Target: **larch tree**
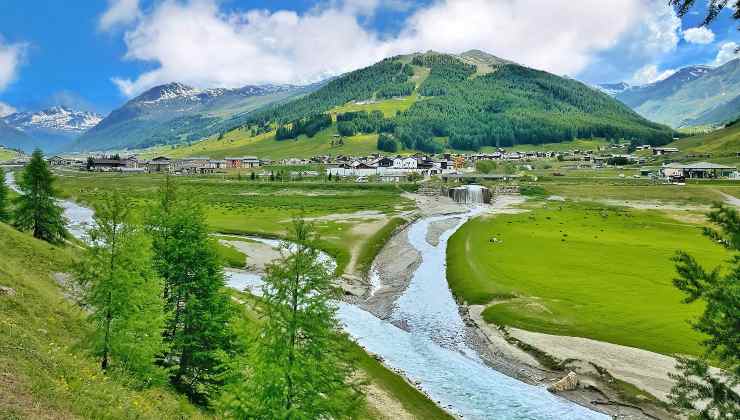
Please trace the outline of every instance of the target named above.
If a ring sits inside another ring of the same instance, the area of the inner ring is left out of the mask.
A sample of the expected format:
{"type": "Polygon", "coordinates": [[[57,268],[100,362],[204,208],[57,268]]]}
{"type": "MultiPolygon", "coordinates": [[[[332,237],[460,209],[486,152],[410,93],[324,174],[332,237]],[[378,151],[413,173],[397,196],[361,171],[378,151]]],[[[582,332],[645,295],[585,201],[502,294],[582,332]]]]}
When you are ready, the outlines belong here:
{"type": "Polygon", "coordinates": [[[669,396],[676,407],[688,410],[693,419],[740,419],[740,396],[737,391],[740,386],[740,253],[740,215],[737,210],[725,205],[719,205],[709,215],[709,220],[721,229],[706,228],[705,233],[709,238],[733,252],[727,267],[718,267],[708,271],[686,252],[679,252],[674,259],[679,276],[674,281],[674,285],[686,294],[685,303],[700,301],[704,304],[704,313],[692,323],[693,329],[708,337],[703,343],[707,353],[700,359],[678,357],[678,374],[670,374],[675,383],[669,396]],[[722,369],[719,373],[710,369],[710,362],[722,369]]]}
{"type": "Polygon", "coordinates": [[[82,287],[84,302],[90,311],[89,317],[96,329],[92,337],[95,351],[101,358],[101,368],[107,372],[113,364],[121,368],[133,372],[146,382],[160,375],[161,370],[155,366],[156,357],[163,352],[162,335],[165,319],[163,310],[162,281],[153,268],[151,242],[143,227],[134,223],[132,219],[132,205],[117,191],[109,196],[96,211],[94,227],[89,230],[90,242],[84,257],[77,265],[76,276],[82,287]]]}
{"type": "Polygon", "coordinates": [[[160,202],[152,212],[149,228],[152,235],[156,269],[164,280],[165,311],[168,316],[163,336],[169,350],[164,356],[163,362],[170,368],[174,385],[196,403],[205,404],[217,393],[222,383],[221,379],[223,358],[232,354],[238,349],[231,321],[236,312],[225,285],[225,276],[215,246],[210,237],[202,207],[197,203],[179,198],[174,181],[168,178],[160,191],[160,202]]]}
{"type": "Polygon", "coordinates": [[[18,183],[21,193],[15,200],[14,224],[19,230],[32,232],[34,237],[52,243],[62,243],[67,236],[67,232],[65,228],[62,209],[55,201],[55,192],[53,187],[54,177],[51,173],[41,151],[37,148],[33,153],[30,161],[23,172],[18,183]]]}
{"type": "Polygon", "coordinates": [[[0,168],[0,222],[8,223],[10,219],[10,212],[8,208],[9,207],[8,198],[8,188],[6,184],[6,178],[5,171],[0,168]]]}
{"type": "Polygon", "coordinates": [[[341,294],[333,284],[332,268],[321,261],[319,252],[315,246],[312,226],[303,220],[295,220],[293,228],[294,249],[285,248],[282,258],[267,268],[261,300],[264,320],[240,372],[236,372],[225,388],[219,405],[224,415],[235,418],[288,419],[351,418],[364,403],[361,383],[357,380],[355,363],[348,351],[348,339],[341,331],[336,316],[337,307],[335,301],[341,294]]]}

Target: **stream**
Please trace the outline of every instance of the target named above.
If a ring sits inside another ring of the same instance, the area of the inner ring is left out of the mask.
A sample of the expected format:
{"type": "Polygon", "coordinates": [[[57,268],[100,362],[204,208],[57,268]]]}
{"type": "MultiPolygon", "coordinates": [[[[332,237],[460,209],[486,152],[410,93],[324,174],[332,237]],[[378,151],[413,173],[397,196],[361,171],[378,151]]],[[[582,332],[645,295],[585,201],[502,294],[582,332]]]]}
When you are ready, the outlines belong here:
{"type": "MultiPolygon", "coordinates": [[[[449,237],[470,218],[481,211],[473,208],[470,213],[422,218],[413,224],[408,233],[410,242],[421,254],[422,260],[407,289],[398,300],[391,319],[408,327],[404,330],[353,305],[338,301],[338,317],[347,332],[361,345],[370,352],[381,356],[387,366],[401,372],[411,381],[417,384],[433,400],[449,411],[467,419],[608,419],[608,416],[587,409],[550,393],[542,386],[533,386],[507,376],[485,365],[474,350],[465,343],[464,324],[446,281],[446,248],[449,237]],[[460,218],[461,222],[443,233],[436,247],[425,241],[430,223],[448,218],[460,218]]],[[[68,200],[60,200],[70,233],[77,238],[84,240],[86,228],[93,224],[93,211],[68,200]]],[[[239,270],[226,269],[228,287],[260,294],[262,282],[260,275],[239,270]]],[[[12,172],[6,175],[6,183],[14,190],[19,192],[12,172]]],[[[373,276],[373,290],[383,287],[377,276],[373,276]]],[[[277,246],[277,241],[265,239],[265,243],[277,246]]]]}

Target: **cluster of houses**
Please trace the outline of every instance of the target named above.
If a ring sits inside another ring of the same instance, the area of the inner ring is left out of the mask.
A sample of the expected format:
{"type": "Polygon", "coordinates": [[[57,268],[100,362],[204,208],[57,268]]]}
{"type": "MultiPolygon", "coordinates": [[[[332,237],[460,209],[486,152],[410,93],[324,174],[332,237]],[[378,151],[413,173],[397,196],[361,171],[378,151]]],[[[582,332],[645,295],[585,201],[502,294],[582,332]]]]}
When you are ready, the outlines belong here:
{"type": "MultiPolygon", "coordinates": [[[[542,159],[555,159],[566,162],[574,162],[575,167],[602,168],[619,160],[621,164],[644,164],[647,158],[630,154],[588,151],[575,149],[561,152],[546,151],[510,152],[500,149],[491,153],[426,155],[418,154],[411,156],[385,156],[377,154],[362,157],[344,156],[315,156],[309,159],[290,158],[278,161],[262,160],[254,156],[228,157],[221,159],[212,159],[205,157],[194,157],[178,159],[161,156],[150,159],[140,159],[137,155],[123,156],[92,156],[84,160],[55,156],[48,158],[49,165],[60,167],[65,166],[91,171],[115,171],[124,172],[194,174],[211,174],[237,168],[253,169],[268,165],[296,166],[321,165],[325,168],[325,174],[329,176],[358,178],[375,177],[381,181],[394,182],[402,181],[414,176],[426,177],[438,175],[444,177],[473,171],[476,162],[489,160],[500,161],[522,162],[520,168],[531,169],[525,162],[542,159]]],[[[641,167],[641,175],[678,182],[688,179],[739,178],[737,167],[702,162],[687,164],[672,163],[657,167],[641,167]]],[[[679,149],[652,147],[653,155],[675,154],[679,149]]],[[[309,171],[311,175],[318,176],[318,172],[309,171]]]]}
{"type": "Polygon", "coordinates": [[[262,165],[263,161],[253,156],[212,159],[204,157],[195,157],[179,159],[173,159],[165,156],[161,156],[146,160],[142,159],[135,155],[122,157],[117,155],[89,157],[85,160],[75,159],[59,156],[54,156],[47,159],[49,165],[57,167],[71,167],[89,171],[108,172],[112,171],[125,172],[155,173],[164,172],[188,174],[208,174],[231,168],[254,168],[262,165]]]}

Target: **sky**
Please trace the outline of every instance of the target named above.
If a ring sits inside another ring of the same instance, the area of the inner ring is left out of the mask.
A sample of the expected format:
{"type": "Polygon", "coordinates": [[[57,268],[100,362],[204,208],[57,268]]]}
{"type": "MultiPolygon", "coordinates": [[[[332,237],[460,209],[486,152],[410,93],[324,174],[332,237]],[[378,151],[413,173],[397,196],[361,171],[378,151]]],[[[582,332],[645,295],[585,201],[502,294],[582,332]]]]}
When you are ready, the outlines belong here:
{"type": "Polygon", "coordinates": [[[306,84],[369,65],[387,56],[430,50],[455,54],[475,48],[529,66],[590,83],[626,81],[636,85],[663,79],[682,67],[695,64],[718,65],[737,57],[740,35],[728,9],[710,27],[697,27],[703,19],[705,0],[698,0],[696,9],[680,20],[664,0],[449,0],[13,0],[1,0],[0,5],[0,116],[16,111],[33,111],[56,105],[106,114],[152,86],[175,81],[198,87],[239,87],[250,84],[306,84]]]}

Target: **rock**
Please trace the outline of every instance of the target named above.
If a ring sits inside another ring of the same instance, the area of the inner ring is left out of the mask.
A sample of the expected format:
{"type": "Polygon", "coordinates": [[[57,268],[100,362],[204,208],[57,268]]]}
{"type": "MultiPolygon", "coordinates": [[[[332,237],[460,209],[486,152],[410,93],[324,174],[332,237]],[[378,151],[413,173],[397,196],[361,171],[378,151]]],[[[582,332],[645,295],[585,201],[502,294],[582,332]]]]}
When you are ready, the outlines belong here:
{"type": "Polygon", "coordinates": [[[0,296],[14,296],[16,295],[16,291],[13,289],[9,287],[4,286],[0,286],[0,296]]]}
{"type": "Polygon", "coordinates": [[[547,388],[549,392],[556,393],[566,391],[570,391],[574,390],[578,388],[579,381],[577,376],[575,372],[571,371],[564,377],[547,388]]]}

